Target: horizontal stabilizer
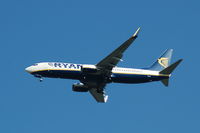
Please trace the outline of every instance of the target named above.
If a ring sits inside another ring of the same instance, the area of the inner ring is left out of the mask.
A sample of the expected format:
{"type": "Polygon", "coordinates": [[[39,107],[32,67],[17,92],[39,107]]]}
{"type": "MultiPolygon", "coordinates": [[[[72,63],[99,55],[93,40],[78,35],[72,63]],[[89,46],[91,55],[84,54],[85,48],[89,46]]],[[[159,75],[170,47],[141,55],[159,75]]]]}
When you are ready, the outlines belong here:
{"type": "MultiPolygon", "coordinates": [[[[158,73],[162,74],[165,74],[170,75],[181,62],[183,59],[181,59],[179,60],[168,67],[158,73]]],[[[161,80],[162,83],[166,86],[170,85],[169,84],[169,78],[161,80]]]]}
{"type": "Polygon", "coordinates": [[[171,74],[174,70],[181,62],[183,59],[181,59],[179,60],[168,67],[158,73],[162,74],[171,74]]]}
{"type": "Polygon", "coordinates": [[[167,87],[169,84],[169,78],[161,80],[162,83],[167,87]]]}

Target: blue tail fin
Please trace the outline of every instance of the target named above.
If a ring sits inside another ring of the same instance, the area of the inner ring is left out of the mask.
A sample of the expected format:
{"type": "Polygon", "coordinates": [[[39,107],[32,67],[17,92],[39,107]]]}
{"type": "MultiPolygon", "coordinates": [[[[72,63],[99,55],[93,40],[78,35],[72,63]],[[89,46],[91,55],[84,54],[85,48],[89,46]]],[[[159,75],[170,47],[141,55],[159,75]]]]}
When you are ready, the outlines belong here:
{"type": "Polygon", "coordinates": [[[166,68],[170,65],[171,57],[172,57],[173,49],[167,49],[162,55],[160,58],[159,57],[155,63],[153,63],[153,64],[149,69],[153,70],[160,71],[166,68]]]}

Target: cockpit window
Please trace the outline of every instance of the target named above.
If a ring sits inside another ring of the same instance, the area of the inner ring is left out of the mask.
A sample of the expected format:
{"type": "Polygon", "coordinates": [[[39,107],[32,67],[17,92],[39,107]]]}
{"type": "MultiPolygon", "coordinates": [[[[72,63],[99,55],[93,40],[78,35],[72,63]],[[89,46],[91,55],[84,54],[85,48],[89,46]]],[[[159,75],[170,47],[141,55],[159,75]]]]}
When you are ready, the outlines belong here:
{"type": "Polygon", "coordinates": [[[39,63],[35,63],[34,65],[33,63],[33,66],[37,66],[38,64],[39,63]]]}
{"type": "Polygon", "coordinates": [[[53,67],[53,63],[48,63],[49,66],[53,67]]]}

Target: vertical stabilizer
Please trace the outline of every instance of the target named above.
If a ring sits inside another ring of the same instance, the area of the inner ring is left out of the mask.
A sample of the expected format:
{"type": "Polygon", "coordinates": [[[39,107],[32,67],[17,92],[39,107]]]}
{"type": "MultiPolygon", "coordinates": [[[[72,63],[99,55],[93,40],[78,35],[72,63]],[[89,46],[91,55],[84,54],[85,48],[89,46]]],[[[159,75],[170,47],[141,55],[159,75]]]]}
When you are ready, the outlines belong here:
{"type": "Polygon", "coordinates": [[[160,71],[166,68],[170,65],[171,57],[172,57],[173,49],[167,49],[162,55],[160,58],[159,57],[155,63],[153,63],[153,65],[149,68],[152,70],[160,71]]]}

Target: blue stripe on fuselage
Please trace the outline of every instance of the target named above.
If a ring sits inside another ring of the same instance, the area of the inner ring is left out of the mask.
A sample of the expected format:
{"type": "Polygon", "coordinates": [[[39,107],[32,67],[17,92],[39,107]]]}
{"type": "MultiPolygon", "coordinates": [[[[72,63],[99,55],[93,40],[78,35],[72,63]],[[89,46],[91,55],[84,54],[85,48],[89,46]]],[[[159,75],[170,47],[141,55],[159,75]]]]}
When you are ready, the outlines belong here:
{"type": "MultiPolygon", "coordinates": [[[[112,82],[119,83],[142,83],[146,82],[157,81],[168,78],[167,76],[163,76],[147,75],[131,74],[112,73],[111,78],[112,82]]],[[[78,71],[74,70],[45,70],[43,71],[38,71],[31,73],[34,75],[39,75],[43,77],[56,78],[58,78],[73,79],[80,80],[82,78],[81,75],[81,71],[77,70],[78,71]]],[[[92,80],[98,79],[98,77],[95,78],[95,76],[93,77],[94,79],[92,80]]]]}
{"type": "Polygon", "coordinates": [[[150,75],[146,75],[130,74],[125,74],[113,73],[111,77],[113,82],[120,83],[142,83],[146,82],[157,81],[168,78],[167,76],[160,76],[150,75]]]}

